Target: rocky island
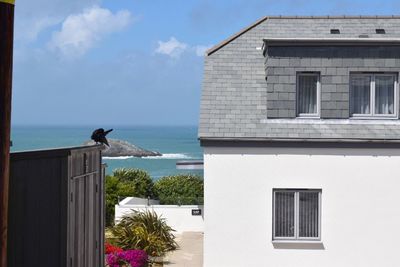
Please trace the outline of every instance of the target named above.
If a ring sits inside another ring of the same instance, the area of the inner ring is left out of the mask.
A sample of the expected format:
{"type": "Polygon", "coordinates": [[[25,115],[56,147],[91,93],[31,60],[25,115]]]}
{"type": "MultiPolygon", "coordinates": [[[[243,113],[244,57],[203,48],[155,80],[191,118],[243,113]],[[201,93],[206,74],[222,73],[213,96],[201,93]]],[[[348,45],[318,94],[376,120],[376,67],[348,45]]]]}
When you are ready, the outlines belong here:
{"type": "MultiPolygon", "coordinates": [[[[162,156],[162,154],[156,151],[152,151],[141,148],[130,143],[126,141],[114,139],[108,139],[108,140],[110,147],[105,146],[105,148],[102,152],[102,155],[108,157],[113,157],[128,156],[139,157],[158,156],[162,156]]],[[[93,141],[88,141],[83,144],[86,145],[92,145],[96,143],[93,141]]]]}

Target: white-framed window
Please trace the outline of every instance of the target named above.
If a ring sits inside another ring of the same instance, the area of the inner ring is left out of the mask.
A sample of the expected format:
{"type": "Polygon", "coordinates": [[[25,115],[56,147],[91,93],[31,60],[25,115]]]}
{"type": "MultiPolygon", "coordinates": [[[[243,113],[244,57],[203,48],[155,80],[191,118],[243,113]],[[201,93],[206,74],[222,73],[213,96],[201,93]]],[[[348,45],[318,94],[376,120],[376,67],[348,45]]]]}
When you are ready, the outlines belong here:
{"type": "Polygon", "coordinates": [[[308,72],[298,72],[297,75],[297,86],[296,94],[297,94],[296,98],[297,114],[298,117],[320,117],[320,94],[321,96],[320,74],[316,72],[306,73],[308,72]]]}
{"type": "Polygon", "coordinates": [[[273,189],[273,240],[299,240],[310,241],[321,240],[321,195],[322,191],[318,189],[273,189]]]}
{"type": "Polygon", "coordinates": [[[395,118],[398,116],[397,111],[398,95],[397,74],[389,73],[350,73],[350,113],[352,117],[360,117],[358,118],[367,117],[395,118]]]}

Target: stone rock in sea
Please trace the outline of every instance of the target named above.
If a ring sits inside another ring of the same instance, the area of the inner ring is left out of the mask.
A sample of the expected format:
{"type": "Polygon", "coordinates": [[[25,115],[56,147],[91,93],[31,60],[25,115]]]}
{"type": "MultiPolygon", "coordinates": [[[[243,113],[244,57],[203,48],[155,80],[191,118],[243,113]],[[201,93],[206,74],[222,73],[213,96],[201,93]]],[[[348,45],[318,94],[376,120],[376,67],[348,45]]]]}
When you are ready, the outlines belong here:
{"type": "MultiPolygon", "coordinates": [[[[105,149],[102,151],[102,155],[108,157],[130,156],[139,157],[158,156],[162,156],[162,154],[156,151],[150,151],[136,146],[126,141],[114,139],[108,139],[108,144],[109,142],[110,147],[108,147],[104,145],[105,149]]],[[[88,141],[83,144],[86,145],[93,145],[96,143],[93,141],[88,141]]]]}

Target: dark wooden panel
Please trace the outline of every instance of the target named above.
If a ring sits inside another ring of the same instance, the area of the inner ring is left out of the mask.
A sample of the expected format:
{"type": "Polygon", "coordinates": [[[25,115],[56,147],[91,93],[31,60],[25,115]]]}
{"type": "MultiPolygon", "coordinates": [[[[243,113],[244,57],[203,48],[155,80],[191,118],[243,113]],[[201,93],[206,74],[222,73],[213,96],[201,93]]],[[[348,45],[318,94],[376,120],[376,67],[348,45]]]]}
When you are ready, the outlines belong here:
{"type": "Polygon", "coordinates": [[[58,244],[64,242],[61,228],[64,226],[60,225],[62,205],[60,198],[61,190],[61,175],[62,158],[44,158],[46,159],[20,160],[15,162],[11,161],[11,178],[12,178],[10,194],[13,196],[10,202],[9,222],[12,227],[10,232],[9,256],[11,260],[8,266],[56,266],[60,264],[61,254],[58,244]]]}
{"type": "Polygon", "coordinates": [[[38,152],[25,152],[12,155],[10,193],[10,214],[9,223],[10,227],[9,252],[9,267],[15,267],[35,266],[46,267],[62,266],[69,267],[95,267],[102,266],[104,261],[103,249],[104,243],[104,215],[103,176],[101,170],[101,157],[100,146],[74,148],[68,151],[64,149],[38,152]],[[98,189],[101,183],[101,190],[98,189]]]}
{"type": "Polygon", "coordinates": [[[23,234],[16,234],[19,228],[23,227],[23,223],[25,220],[24,213],[18,215],[17,212],[20,211],[24,211],[24,206],[25,198],[19,196],[26,196],[25,190],[28,188],[24,184],[23,173],[26,168],[27,162],[23,162],[16,166],[11,161],[10,171],[11,177],[9,201],[10,206],[9,211],[9,215],[8,222],[9,220],[8,249],[8,266],[25,266],[24,257],[18,257],[23,249],[23,244],[25,244],[25,240],[26,236],[23,234]]]}
{"type": "Polygon", "coordinates": [[[105,258],[99,254],[103,251],[98,247],[103,246],[103,240],[101,236],[104,235],[103,225],[98,218],[103,215],[98,208],[99,204],[105,199],[98,191],[98,182],[102,180],[101,163],[101,155],[99,151],[93,150],[91,151],[72,151],[71,156],[71,181],[74,185],[75,191],[73,194],[74,203],[72,213],[74,213],[71,223],[73,226],[70,234],[74,235],[72,244],[71,245],[74,249],[74,254],[71,256],[73,260],[74,266],[101,266],[100,261],[105,258]]]}

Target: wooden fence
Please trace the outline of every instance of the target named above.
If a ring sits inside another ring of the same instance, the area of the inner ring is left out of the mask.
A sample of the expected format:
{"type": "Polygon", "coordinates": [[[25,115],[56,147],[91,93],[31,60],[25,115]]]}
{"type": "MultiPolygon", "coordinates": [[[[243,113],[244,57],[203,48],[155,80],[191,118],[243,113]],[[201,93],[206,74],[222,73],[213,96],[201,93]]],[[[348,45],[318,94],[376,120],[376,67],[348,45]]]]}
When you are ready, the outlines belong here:
{"type": "Polygon", "coordinates": [[[101,162],[101,145],[83,147],[11,153],[10,176],[8,262],[10,267],[38,266],[45,267],[65,266],[70,267],[98,267],[104,265],[104,172],[101,162]]]}

